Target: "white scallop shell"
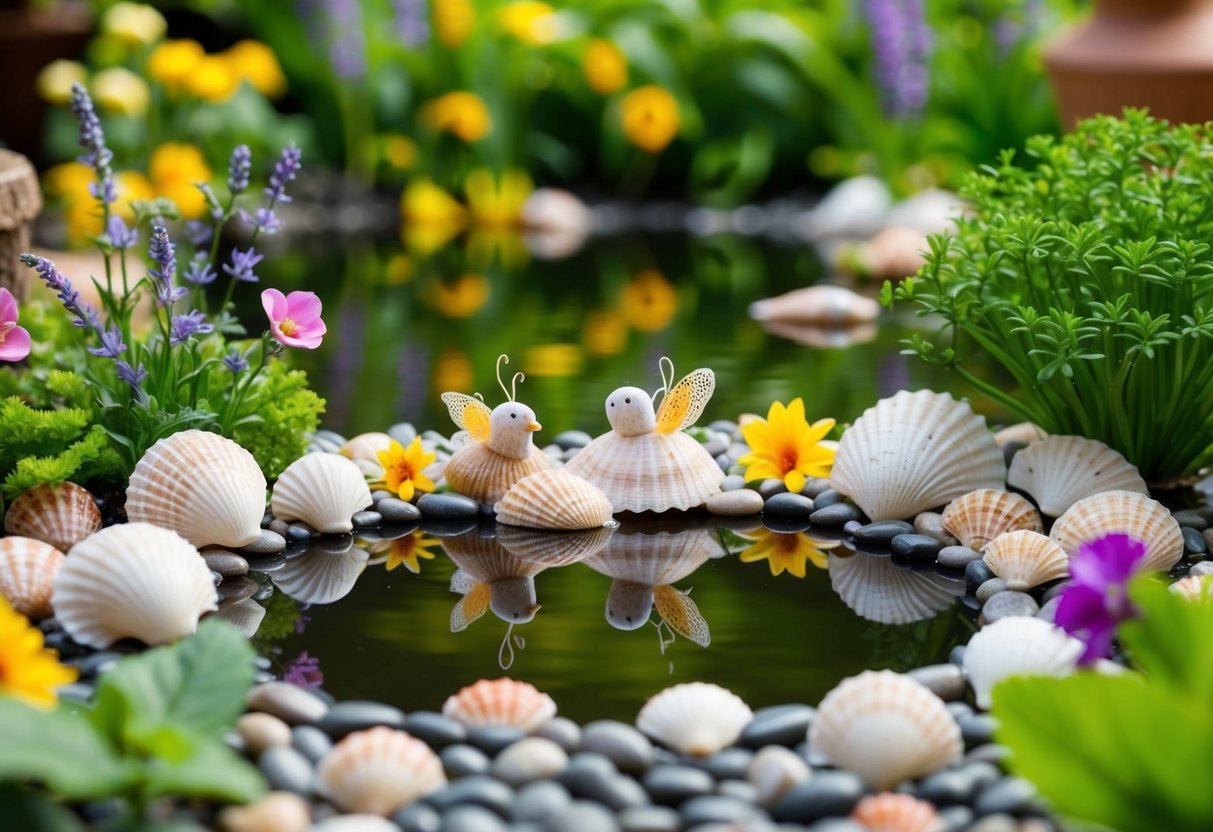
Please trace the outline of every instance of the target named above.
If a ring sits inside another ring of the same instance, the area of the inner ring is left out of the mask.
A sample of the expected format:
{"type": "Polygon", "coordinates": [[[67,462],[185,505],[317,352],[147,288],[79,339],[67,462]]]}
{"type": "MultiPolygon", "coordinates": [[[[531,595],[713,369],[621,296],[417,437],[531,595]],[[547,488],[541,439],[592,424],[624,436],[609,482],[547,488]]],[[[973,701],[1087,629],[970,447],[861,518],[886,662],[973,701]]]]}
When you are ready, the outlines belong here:
{"type": "Polygon", "coordinates": [[[916,392],[902,391],[870,408],[842,435],[832,470],[831,487],[852,498],[871,520],[909,518],[979,488],[1003,488],[1006,472],[1004,457],[986,428],[985,419],[974,414],[967,403],[954,400],[951,396],[925,390],[916,392]]]}
{"type": "Polygon", "coordinates": [[[834,765],[855,772],[873,789],[887,789],[909,779],[927,775],[951,765],[960,759],[963,748],[959,727],[938,697],[923,685],[903,675],[888,671],[865,671],[840,683],[822,701],[809,732],[810,746],[834,765]]]}
{"type": "Polygon", "coordinates": [[[315,604],[330,604],[346,596],[352,589],[365,568],[369,559],[369,553],[361,547],[353,546],[351,540],[348,545],[334,551],[321,545],[314,545],[304,553],[296,557],[288,558],[285,566],[271,574],[274,583],[281,592],[302,603],[315,604]]]}
{"type": "Polygon", "coordinates": [[[443,704],[442,714],[470,728],[489,726],[504,726],[517,728],[528,733],[552,719],[557,714],[557,707],[552,698],[528,683],[506,678],[493,680],[482,679],[450,696],[443,704]]]}
{"type": "Polygon", "coordinates": [[[652,432],[634,436],[623,436],[612,430],[595,439],[575,455],[565,466],[566,471],[584,478],[600,489],[610,502],[614,512],[663,512],[671,509],[686,510],[702,506],[711,495],[719,492],[724,473],[712,457],[697,440],[680,431],[667,434],[652,432]]]}
{"type": "Polygon", "coordinates": [[[1019,442],[1026,446],[1050,435],[1044,429],[1032,422],[1021,422],[1003,428],[995,432],[994,436],[996,444],[1001,448],[1011,442],[1019,442]]]}
{"type": "Polygon", "coordinates": [[[831,551],[828,556],[827,566],[832,588],[849,608],[862,618],[884,624],[904,624],[930,618],[955,603],[955,594],[927,573],[898,568],[887,558],[872,557],[859,553],[843,556],[831,551]]]}
{"type": "Polygon", "coordinates": [[[1084,648],[1083,643],[1069,636],[1059,628],[1041,619],[1024,616],[1012,616],[1000,619],[984,627],[971,638],[964,652],[964,670],[974,691],[978,707],[988,709],[991,704],[991,691],[998,682],[1015,675],[1041,675],[1061,677],[1072,672],[1084,648]]]}
{"type": "Polygon", "coordinates": [[[303,456],[292,463],[282,472],[274,486],[271,499],[271,510],[276,518],[287,521],[301,520],[323,534],[345,534],[352,531],[351,515],[370,506],[373,501],[363,473],[350,459],[337,454],[311,453],[303,456]]]}
{"type": "Polygon", "coordinates": [[[983,558],[986,564],[995,575],[1005,580],[1009,590],[1024,591],[1056,579],[1063,578],[1069,575],[1069,556],[1056,542],[1042,534],[1029,530],[1016,530],[999,535],[986,545],[983,558]]]}
{"type": "Polygon", "coordinates": [[[580,530],[613,525],[612,505],[602,491],[584,479],[560,468],[534,472],[520,480],[512,486],[494,508],[499,523],[530,528],[560,530],[580,530]]]}
{"type": "Polygon", "coordinates": [[[91,494],[85,488],[70,482],[53,484],[41,484],[23,493],[12,502],[6,513],[4,526],[7,533],[43,541],[62,552],[66,552],[77,543],[99,530],[102,524],[102,518],[91,494]]]}
{"type": "Polygon", "coordinates": [[[195,547],[175,532],[146,523],[134,522],[105,528],[73,547],[56,577],[52,599],[55,614],[66,632],[77,642],[101,649],[124,637],[134,637],[149,645],[165,644],[193,633],[202,614],[216,609],[217,596],[211,574],[195,547]]]}
{"type": "Polygon", "coordinates": [[[251,638],[255,636],[266,614],[266,608],[251,598],[247,598],[238,602],[221,607],[214,615],[231,623],[239,629],[246,638],[251,638]]]}
{"type": "Polygon", "coordinates": [[[1169,589],[1171,592],[1194,601],[1207,601],[1213,598],[1213,575],[1190,575],[1170,585],[1169,589]]]}
{"type": "Polygon", "coordinates": [[[384,432],[371,432],[358,435],[347,441],[340,449],[340,454],[352,460],[363,460],[379,464],[378,453],[389,449],[393,438],[384,432]]]}
{"type": "Polygon", "coordinates": [[[126,514],[132,522],[147,522],[175,531],[195,546],[215,545],[239,548],[255,541],[261,534],[260,522],[264,514],[266,482],[253,456],[238,444],[217,434],[198,430],[186,430],[162,439],[150,447],[133,470],[127,492],[126,514]]]}
{"type": "Polygon", "coordinates": [[[1049,534],[1072,558],[1082,545],[1108,534],[1120,532],[1146,543],[1147,553],[1144,562],[1145,568],[1157,570],[1171,569],[1183,555],[1183,538],[1178,524],[1167,509],[1146,495],[1124,491],[1107,491],[1079,500],[1058,518],[1049,534]]]}
{"type": "Polygon", "coordinates": [[[1149,494],[1147,486],[1137,469],[1118,452],[1101,442],[1083,437],[1055,435],[1044,438],[1019,451],[1012,460],[1008,474],[1008,484],[1031,495],[1044,514],[1053,517],[1059,516],[1080,499],[1098,493],[1115,490],[1149,494]]]}
{"type": "Polygon", "coordinates": [[[713,684],[695,682],[671,686],[651,697],[641,709],[636,720],[636,727],[644,734],[668,747],[683,753],[699,757],[706,757],[733,743],[753,718],[753,712],[738,696],[724,688],[713,684]]]}
{"type": "Polygon", "coordinates": [[[6,599],[16,611],[33,620],[45,618],[52,614],[51,600],[54,580],[64,561],[63,553],[49,544],[35,539],[16,536],[0,537],[0,595],[6,599]]]}
{"type": "Polygon", "coordinates": [[[501,454],[476,441],[470,441],[455,452],[445,466],[443,474],[447,482],[456,492],[488,505],[497,504],[514,484],[533,473],[553,467],[553,462],[543,451],[533,446],[529,455],[521,460],[501,454]]]}
{"type": "Polygon", "coordinates": [[[380,815],[388,815],[424,796],[445,786],[447,781],[440,759],[425,743],[403,732],[382,725],[367,730],[351,733],[329,751],[317,766],[317,790],[347,812],[380,815]]]}
{"type": "Polygon", "coordinates": [[[851,819],[864,827],[870,832],[937,832],[941,827],[939,816],[933,804],[906,794],[885,793],[870,795],[861,799],[852,812],[851,819]]]}
{"type": "Polygon", "coordinates": [[[1040,514],[1028,500],[1020,495],[998,489],[979,489],[956,498],[947,505],[941,519],[944,530],[958,539],[963,546],[980,551],[993,539],[1003,533],[1023,529],[1043,533],[1044,529],[1040,514]]]}
{"type": "Polygon", "coordinates": [[[880,316],[880,306],[876,300],[862,296],[847,288],[833,285],[816,285],[791,291],[777,297],[756,301],[749,306],[749,316],[758,321],[780,321],[826,325],[849,325],[872,322],[880,316]]]}

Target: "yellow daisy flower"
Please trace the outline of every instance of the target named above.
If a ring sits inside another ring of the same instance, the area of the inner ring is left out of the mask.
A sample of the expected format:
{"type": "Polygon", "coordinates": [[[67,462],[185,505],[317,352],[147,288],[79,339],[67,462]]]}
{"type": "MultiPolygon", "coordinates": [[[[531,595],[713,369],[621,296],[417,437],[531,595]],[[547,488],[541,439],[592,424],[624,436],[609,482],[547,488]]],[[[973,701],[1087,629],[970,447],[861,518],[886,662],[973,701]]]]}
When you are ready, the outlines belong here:
{"type": "Polygon", "coordinates": [[[422,473],[425,468],[436,460],[436,454],[425,452],[422,447],[420,437],[416,437],[406,449],[398,442],[393,439],[388,450],[378,452],[378,459],[384,470],[384,477],[382,483],[388,490],[398,494],[401,499],[410,501],[416,492],[432,492],[435,487],[434,482],[422,473]]]}
{"type": "Polygon", "coordinates": [[[649,153],[656,154],[660,152],[677,137],[681,126],[677,101],[666,89],[655,85],[647,85],[631,91],[622,99],[620,112],[624,134],[631,143],[649,153]]]}
{"type": "Polygon", "coordinates": [[[741,561],[746,563],[767,560],[772,576],[777,576],[786,571],[797,577],[803,578],[806,574],[806,561],[811,561],[816,568],[823,569],[827,568],[827,555],[821,550],[823,544],[810,538],[805,533],[782,533],[766,530],[749,534],[742,533],[741,536],[755,542],[740,554],[741,561]]]}
{"type": "Polygon", "coordinates": [[[752,452],[738,459],[739,464],[746,466],[745,481],[771,478],[782,479],[790,492],[797,493],[804,488],[807,477],[829,477],[836,450],[820,442],[834,427],[835,419],[822,419],[808,425],[803,400],[798,397],[786,407],[777,401],[771,404],[767,419],[756,418],[742,428],[743,435],[752,452]]]}
{"type": "Polygon", "coordinates": [[[582,57],[582,67],[588,83],[592,90],[601,95],[609,95],[619,90],[627,83],[628,67],[626,58],[620,49],[613,42],[603,39],[593,39],[587,45],[582,57]]]}
{"type": "Polygon", "coordinates": [[[548,44],[554,41],[558,34],[558,21],[553,7],[546,3],[535,0],[521,0],[509,4],[500,10],[499,16],[502,26],[510,35],[527,44],[539,46],[548,44]]]}
{"type": "Polygon", "coordinates": [[[390,545],[387,551],[386,570],[391,571],[403,564],[408,571],[418,575],[420,571],[419,558],[430,560],[435,558],[435,553],[431,549],[441,546],[441,542],[437,539],[424,536],[424,532],[418,530],[404,537],[389,541],[390,545]]]}
{"type": "Polygon", "coordinates": [[[148,61],[148,71],[152,78],[173,90],[180,88],[188,79],[198,64],[206,56],[202,45],[192,40],[170,40],[162,43],[153,50],[148,61]]]}
{"type": "Polygon", "coordinates": [[[491,129],[491,120],[489,112],[483,100],[473,93],[465,91],[455,91],[441,96],[425,104],[422,110],[422,118],[437,130],[450,133],[465,142],[475,142],[485,137],[491,129]]]}
{"type": "Polygon", "coordinates": [[[44,648],[42,633],[11,607],[7,600],[0,596],[0,695],[12,695],[40,708],[52,708],[57,700],[54,688],[77,680],[78,675],[76,668],[60,664],[54,652],[44,648]]]}
{"type": "Polygon", "coordinates": [[[238,42],[227,49],[222,56],[228,63],[232,72],[240,79],[246,81],[256,90],[267,97],[276,98],[283,94],[287,87],[287,80],[275,54],[271,48],[258,41],[245,39],[238,42]]]}
{"type": "Polygon", "coordinates": [[[456,48],[466,40],[472,29],[475,22],[475,11],[470,0],[435,0],[432,9],[433,22],[438,40],[447,48],[456,48]]]}
{"type": "Polygon", "coordinates": [[[474,222],[479,225],[498,228],[515,226],[521,224],[523,208],[533,189],[532,180],[524,170],[508,169],[496,175],[487,168],[478,168],[468,173],[465,182],[465,193],[474,222]]]}
{"type": "Polygon", "coordinates": [[[157,147],[151,154],[148,170],[156,194],[172,199],[186,219],[196,219],[206,211],[205,199],[195,183],[211,181],[212,173],[201,151],[195,145],[179,143],[165,143],[157,147]]]}

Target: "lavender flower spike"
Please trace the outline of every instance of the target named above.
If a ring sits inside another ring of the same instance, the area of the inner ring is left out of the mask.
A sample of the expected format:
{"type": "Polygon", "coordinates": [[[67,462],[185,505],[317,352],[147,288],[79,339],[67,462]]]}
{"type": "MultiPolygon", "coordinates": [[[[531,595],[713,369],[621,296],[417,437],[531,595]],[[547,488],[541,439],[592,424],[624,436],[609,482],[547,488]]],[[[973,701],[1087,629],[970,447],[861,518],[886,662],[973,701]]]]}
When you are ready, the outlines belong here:
{"type": "Polygon", "coordinates": [[[197,220],[193,220],[185,222],[185,230],[186,238],[194,248],[200,249],[210,244],[213,237],[213,229],[211,225],[197,220]]]}
{"type": "Polygon", "coordinates": [[[110,216],[106,229],[106,236],[109,240],[111,246],[116,250],[123,251],[134,246],[137,242],[138,238],[137,230],[133,228],[128,228],[120,216],[116,214],[110,216]]]}
{"type": "Polygon", "coordinates": [[[192,259],[182,274],[184,280],[195,285],[207,285],[214,281],[218,274],[213,270],[205,252],[198,252],[192,259]]]}
{"type": "Polygon", "coordinates": [[[229,191],[234,196],[239,194],[248,188],[251,168],[251,151],[247,145],[242,144],[234,147],[229,160],[229,169],[227,184],[229,191]]]}
{"type": "Polygon", "coordinates": [[[79,327],[100,331],[100,322],[96,310],[80,301],[80,295],[65,276],[60,273],[54,263],[46,258],[23,252],[20,257],[21,262],[35,270],[46,285],[55,292],[65,309],[77,319],[73,324],[79,327]]]}
{"type": "Polygon", "coordinates": [[[146,405],[147,397],[142,388],[142,382],[147,376],[147,372],[143,364],[139,363],[137,367],[133,368],[126,362],[119,359],[116,363],[117,373],[120,379],[129,385],[135,393],[139,404],[146,405]]]}
{"type": "Polygon", "coordinates": [[[112,326],[107,330],[101,333],[100,338],[102,346],[98,348],[88,348],[88,352],[99,357],[110,358],[118,358],[127,348],[123,341],[121,330],[116,326],[112,326]]]}
{"type": "Polygon", "coordinates": [[[281,230],[283,225],[273,210],[268,208],[258,208],[253,215],[243,209],[239,209],[238,214],[243,222],[260,232],[271,235],[281,230]]]}
{"type": "Polygon", "coordinates": [[[222,266],[223,271],[237,281],[250,282],[258,282],[259,278],[252,270],[264,257],[256,253],[255,249],[250,247],[247,251],[242,252],[234,248],[231,253],[231,262],[222,266]]]}
{"type": "Polygon", "coordinates": [[[103,128],[94,108],[91,98],[83,85],[76,83],[71,88],[71,107],[73,114],[79,123],[79,145],[87,151],[78,160],[87,166],[98,170],[108,167],[113,157],[107,147],[103,128]]]}
{"type": "Polygon", "coordinates": [[[206,334],[214,331],[214,325],[205,322],[204,314],[196,309],[186,314],[177,315],[172,318],[171,327],[170,345],[176,345],[184,343],[194,336],[206,334]]]}
{"type": "Polygon", "coordinates": [[[169,238],[167,230],[162,226],[154,226],[149,247],[149,256],[159,268],[148,269],[148,274],[155,283],[158,303],[170,306],[187,293],[184,288],[174,287],[173,283],[177,268],[174,247],[169,238]]]}
{"type": "Polygon", "coordinates": [[[284,191],[289,182],[293,181],[301,166],[301,150],[292,144],[283,149],[280,160],[276,163],[269,179],[269,185],[264,189],[264,193],[269,197],[269,208],[278,203],[287,203],[292,200],[284,191]]]}
{"type": "Polygon", "coordinates": [[[240,373],[248,368],[248,361],[239,351],[236,347],[231,347],[229,353],[220,361],[235,375],[240,373]]]}
{"type": "Polygon", "coordinates": [[[877,80],[881,88],[882,99],[886,112],[893,116],[916,116],[925,105],[928,91],[928,79],[926,61],[930,46],[930,30],[926,22],[921,0],[864,0],[863,9],[871,30],[871,38],[877,80]]]}

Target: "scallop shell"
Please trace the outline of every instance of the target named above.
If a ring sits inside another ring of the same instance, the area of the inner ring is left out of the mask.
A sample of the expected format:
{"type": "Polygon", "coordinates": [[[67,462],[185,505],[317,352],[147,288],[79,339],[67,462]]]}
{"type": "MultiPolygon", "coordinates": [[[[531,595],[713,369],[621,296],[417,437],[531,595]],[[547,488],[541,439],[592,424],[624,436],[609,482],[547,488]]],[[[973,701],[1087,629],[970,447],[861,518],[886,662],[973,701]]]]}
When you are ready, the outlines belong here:
{"type": "Polygon", "coordinates": [[[472,441],[458,449],[446,464],[443,475],[450,486],[457,492],[487,505],[493,505],[499,502],[510,488],[522,479],[534,473],[551,468],[553,464],[549,457],[538,448],[534,448],[526,459],[517,459],[500,454],[477,442],[472,441]]]}
{"type": "Polygon", "coordinates": [[[1002,534],[990,541],[984,549],[984,561],[994,574],[1006,581],[1008,590],[1024,591],[1056,579],[1063,578],[1069,574],[1069,557],[1059,545],[1045,535],[1029,530],[1017,530],[1002,534]]]}
{"type": "Polygon", "coordinates": [[[240,548],[260,538],[265,505],[266,481],[252,455],[238,444],[217,434],[198,430],[187,430],[162,439],[149,448],[134,469],[128,486],[126,507],[128,518],[133,522],[147,522],[175,531],[195,546],[215,545],[240,548]]]}
{"type": "Polygon", "coordinates": [[[609,542],[615,530],[613,526],[573,532],[556,532],[504,526],[498,530],[498,540],[502,547],[515,558],[549,567],[565,566],[582,561],[603,549],[609,542]]]}
{"type": "Polygon", "coordinates": [[[358,435],[347,441],[340,449],[340,454],[348,459],[355,460],[360,459],[379,464],[378,453],[389,449],[393,438],[384,432],[370,432],[358,435]]]}
{"type": "Polygon", "coordinates": [[[1056,520],[1049,535],[1072,557],[1085,544],[1110,533],[1124,533],[1147,544],[1147,552],[1144,562],[1146,569],[1167,570],[1177,563],[1183,554],[1183,538],[1178,523],[1162,505],[1145,495],[1124,491],[1107,491],[1079,500],[1056,520]]]}
{"type": "Polygon", "coordinates": [[[962,545],[980,551],[993,539],[1006,532],[1020,530],[1027,530],[1043,533],[1044,529],[1040,514],[1028,499],[1017,494],[995,489],[980,489],[964,495],[950,502],[942,514],[943,529],[958,539],[962,545]]]}
{"type": "Polygon", "coordinates": [[[221,607],[214,615],[228,621],[240,630],[247,639],[255,636],[266,614],[266,608],[251,598],[247,598],[238,602],[221,607]]]}
{"type": "Polygon", "coordinates": [[[528,683],[506,678],[493,680],[480,680],[449,697],[443,705],[442,714],[470,728],[489,726],[504,726],[516,728],[528,733],[555,717],[558,708],[552,698],[528,683]]]}
{"type": "Polygon", "coordinates": [[[833,285],[817,285],[791,291],[777,297],[756,301],[749,306],[749,316],[758,321],[778,321],[816,324],[821,325],[851,325],[875,321],[880,315],[880,305],[876,300],[862,296],[847,288],[833,285]]]}
{"type": "Polygon", "coordinates": [[[425,743],[404,732],[381,726],[351,733],[329,751],[317,766],[317,790],[347,812],[353,814],[362,813],[386,816],[422,797],[445,786],[447,781],[440,759],[425,743]]]}
{"type": "Polygon", "coordinates": [[[975,694],[977,705],[985,710],[991,706],[991,691],[998,682],[1013,675],[1043,675],[1057,677],[1066,676],[1075,669],[1077,661],[1084,648],[1083,643],[1067,635],[1059,628],[1041,619],[1025,616],[1010,616],[996,621],[984,627],[971,638],[964,652],[964,671],[975,694]]]}
{"type": "Polygon", "coordinates": [[[9,536],[0,539],[0,595],[7,599],[15,610],[28,618],[36,620],[52,615],[51,597],[55,578],[64,561],[63,553],[49,544],[32,538],[9,536]]]}
{"type": "Polygon", "coordinates": [[[584,478],[599,488],[607,498],[615,512],[663,512],[671,509],[686,510],[702,506],[711,495],[719,492],[724,473],[704,447],[689,435],[679,431],[670,434],[648,433],[635,436],[621,436],[612,430],[600,436],[578,452],[566,465],[564,470],[584,478]]]}
{"type": "Polygon", "coordinates": [[[85,488],[70,482],[54,484],[41,484],[23,493],[12,502],[5,516],[5,531],[9,534],[40,540],[63,552],[100,529],[102,524],[102,518],[91,494],[85,488]]]}
{"type": "Polygon", "coordinates": [[[1194,601],[1207,601],[1213,597],[1213,575],[1190,575],[1170,585],[1169,589],[1171,592],[1194,601]]]}
{"type": "Polygon", "coordinates": [[[276,518],[288,521],[301,520],[323,534],[346,534],[352,531],[351,515],[372,505],[371,495],[364,476],[359,468],[347,458],[336,454],[315,453],[304,456],[291,463],[281,474],[274,486],[271,499],[271,510],[276,518]]]}
{"type": "Polygon", "coordinates": [[[832,588],[848,608],[864,619],[884,624],[904,624],[931,618],[954,603],[956,595],[929,573],[900,569],[887,558],[872,557],[859,553],[845,556],[829,553],[827,565],[832,588]]]}
{"type": "Polygon", "coordinates": [[[1136,468],[1118,452],[1099,441],[1078,436],[1057,435],[1044,438],[1019,451],[1012,460],[1008,474],[1008,484],[1031,495],[1045,515],[1058,517],[1077,501],[1097,493],[1116,490],[1148,494],[1148,488],[1136,468]]]}
{"type": "Polygon", "coordinates": [[[319,544],[314,545],[301,555],[287,559],[285,566],[271,574],[274,584],[284,594],[302,603],[323,605],[333,603],[348,595],[367,565],[369,554],[365,549],[353,545],[351,540],[347,540],[344,545],[336,550],[319,544]]]}
{"type": "Polygon", "coordinates": [[[194,632],[201,614],[217,609],[217,595],[209,569],[195,547],[173,531],[140,521],[105,528],[73,547],[55,579],[52,602],[55,614],[66,632],[78,643],[101,649],[124,637],[134,637],[149,645],[165,644],[194,632]]]}
{"type": "Polygon", "coordinates": [[[916,392],[902,391],[870,408],[842,435],[832,470],[830,486],[853,499],[871,520],[908,518],[977,489],[1003,487],[1006,473],[1004,457],[986,427],[984,418],[975,415],[967,403],[954,400],[951,396],[925,390],[916,392]]]}
{"type": "Polygon", "coordinates": [[[713,684],[695,682],[672,686],[651,697],[641,709],[636,720],[636,727],[644,734],[679,752],[699,757],[706,757],[733,743],[753,718],[753,712],[738,696],[724,688],[713,684]]]}
{"type": "Polygon", "coordinates": [[[865,671],[840,683],[822,701],[809,732],[810,746],[834,765],[855,772],[873,789],[887,789],[909,779],[928,775],[960,760],[963,747],[959,728],[940,699],[923,685],[903,675],[888,671],[865,671]]]}
{"type": "Polygon", "coordinates": [[[860,800],[852,812],[851,819],[864,826],[870,832],[934,832],[940,828],[940,818],[933,804],[906,794],[885,793],[870,795],[860,800]]]}
{"type": "Polygon", "coordinates": [[[1032,422],[1021,422],[1003,428],[994,433],[995,443],[1001,448],[1012,442],[1017,442],[1027,446],[1050,435],[1044,429],[1032,422]]]}
{"type": "Polygon", "coordinates": [[[507,525],[541,529],[562,530],[584,530],[614,524],[611,503],[599,489],[584,479],[560,468],[531,473],[512,486],[494,508],[498,522],[507,525]]]}

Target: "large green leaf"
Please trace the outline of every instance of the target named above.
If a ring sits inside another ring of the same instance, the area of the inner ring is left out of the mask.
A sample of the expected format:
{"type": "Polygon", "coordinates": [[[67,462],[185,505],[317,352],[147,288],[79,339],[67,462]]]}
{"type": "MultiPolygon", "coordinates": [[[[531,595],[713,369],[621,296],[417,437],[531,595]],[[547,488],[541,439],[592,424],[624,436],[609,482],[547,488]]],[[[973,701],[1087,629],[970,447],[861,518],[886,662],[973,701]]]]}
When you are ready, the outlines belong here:
{"type": "Polygon", "coordinates": [[[85,832],[86,827],[71,811],[41,793],[22,789],[17,787],[0,787],[0,816],[4,821],[6,829],[23,830],[38,830],[38,832],[85,832]]]}
{"type": "Polygon", "coordinates": [[[159,759],[149,761],[146,772],[145,794],[152,798],[169,795],[215,799],[229,802],[246,803],[256,799],[266,791],[266,785],[259,771],[242,757],[216,739],[197,743],[193,752],[186,758],[174,761],[159,759]]]}
{"type": "Polygon", "coordinates": [[[1191,697],[1194,703],[1209,708],[1213,700],[1213,603],[1193,601],[1169,592],[1165,585],[1156,580],[1147,578],[1134,581],[1130,588],[1131,597],[1142,613],[1140,617],[1121,625],[1117,633],[1134,661],[1153,682],[1170,686],[1178,695],[1191,697]]]}

